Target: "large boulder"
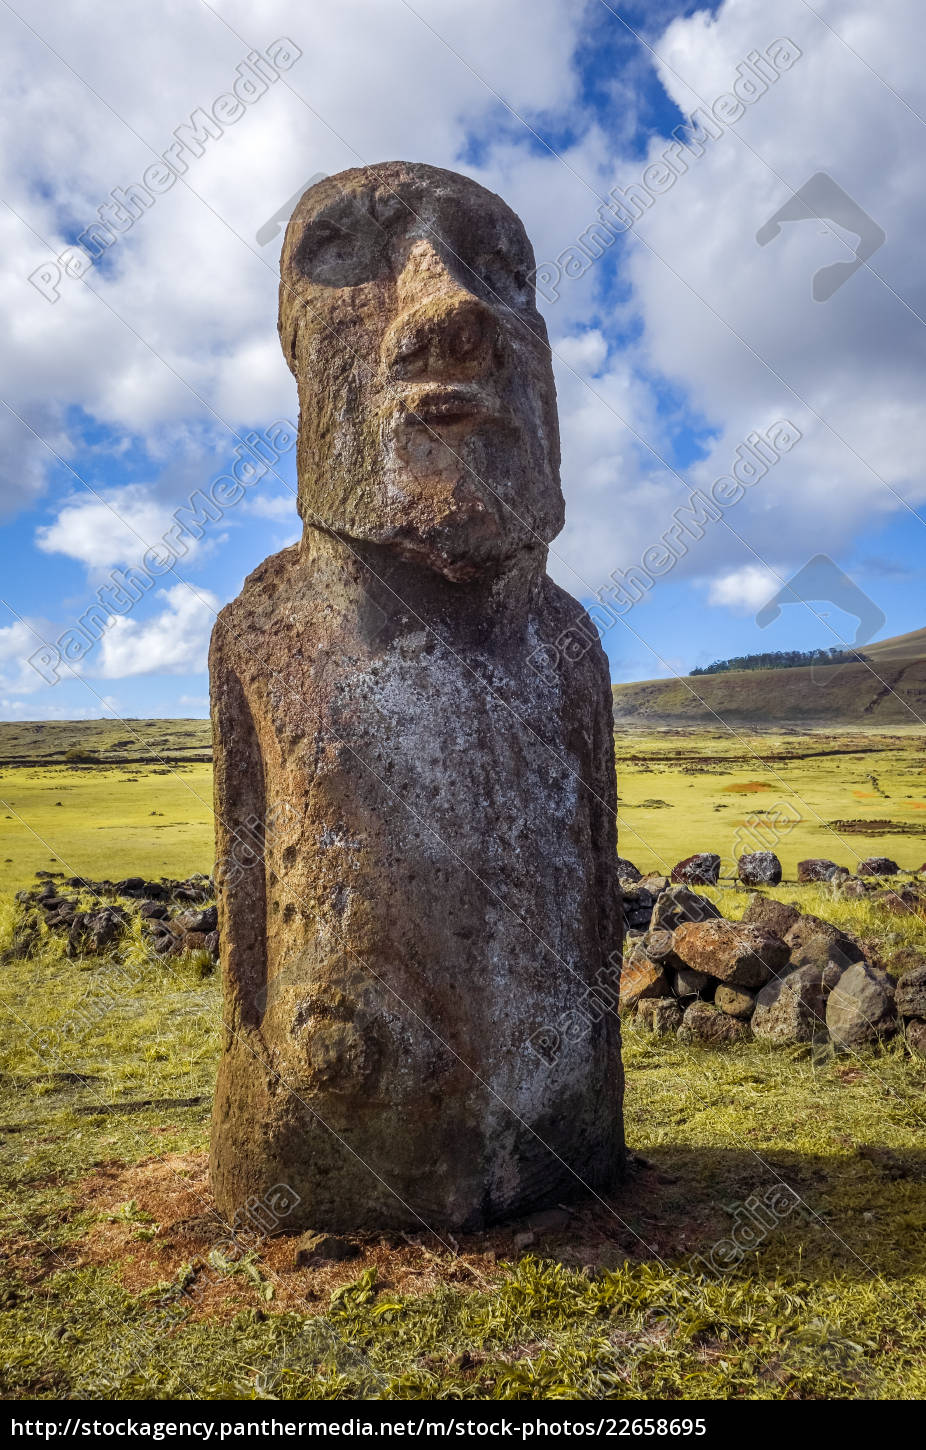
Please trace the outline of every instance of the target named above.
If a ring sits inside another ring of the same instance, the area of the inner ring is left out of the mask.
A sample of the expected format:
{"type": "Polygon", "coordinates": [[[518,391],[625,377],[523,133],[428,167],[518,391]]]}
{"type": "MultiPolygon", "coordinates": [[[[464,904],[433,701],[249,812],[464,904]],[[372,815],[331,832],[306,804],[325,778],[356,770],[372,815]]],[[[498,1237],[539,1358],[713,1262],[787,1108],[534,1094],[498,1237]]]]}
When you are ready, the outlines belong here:
{"type": "Polygon", "coordinates": [[[715,1047],[725,1046],[748,1040],[752,1035],[748,1024],[724,1013],[709,1003],[696,1001],[687,1008],[677,1032],[678,1040],[684,1043],[715,1047]]]}
{"type": "Polygon", "coordinates": [[[763,896],[759,893],[752,893],[745,911],[741,919],[744,924],[753,925],[782,938],[801,919],[801,912],[796,905],[763,896]]]}
{"type": "Polygon", "coordinates": [[[719,879],[720,865],[720,857],[713,853],[702,852],[690,856],[676,863],[671,872],[671,878],[674,883],[692,885],[716,885],[719,879]]]}
{"type": "Polygon", "coordinates": [[[757,927],[721,919],[702,922],[684,923],[677,928],[674,935],[674,951],[684,964],[730,985],[752,990],[762,987],[770,977],[779,973],[788,963],[789,951],[781,939],[757,927]]]}
{"type": "Polygon", "coordinates": [[[638,951],[622,966],[619,993],[619,1009],[622,1014],[633,1010],[642,999],[666,997],[669,995],[669,984],[662,966],[649,960],[643,953],[638,951]]]}
{"type": "Polygon", "coordinates": [[[770,982],[759,992],[752,1020],[752,1029],[756,1037],[783,1046],[810,1041],[826,1032],[824,973],[819,967],[806,966],[797,969],[784,977],[770,982]]]}
{"type": "Polygon", "coordinates": [[[675,1034],[682,1022],[683,1010],[673,997],[642,998],[637,1008],[635,1020],[641,1029],[657,1035],[675,1034]]]}
{"type": "Polygon", "coordinates": [[[657,898],[653,909],[650,931],[663,930],[674,931],[677,926],[686,922],[697,922],[720,918],[721,914],[717,907],[707,898],[679,885],[667,887],[657,898]]]}
{"type": "Polygon", "coordinates": [[[741,882],[749,886],[776,885],[780,883],[782,878],[782,865],[780,860],[772,851],[759,851],[740,855],[737,865],[738,875],[741,882]]]}
{"type": "Polygon", "coordinates": [[[860,862],[856,869],[857,875],[861,877],[869,876],[896,875],[899,871],[898,864],[890,858],[882,857],[871,857],[860,862]]]}
{"type": "Polygon", "coordinates": [[[833,1042],[840,1047],[851,1048],[874,1044],[891,1036],[897,1029],[894,983],[886,973],[864,962],[857,962],[845,970],[829,996],[826,1008],[826,1024],[833,1042]]]}
{"type": "Polygon", "coordinates": [[[798,883],[814,883],[831,881],[841,869],[835,862],[824,858],[809,858],[798,862],[798,883]]]}
{"type": "Polygon", "coordinates": [[[896,1009],[903,1018],[926,1018],[926,962],[905,973],[898,983],[895,992],[896,1009]]]}

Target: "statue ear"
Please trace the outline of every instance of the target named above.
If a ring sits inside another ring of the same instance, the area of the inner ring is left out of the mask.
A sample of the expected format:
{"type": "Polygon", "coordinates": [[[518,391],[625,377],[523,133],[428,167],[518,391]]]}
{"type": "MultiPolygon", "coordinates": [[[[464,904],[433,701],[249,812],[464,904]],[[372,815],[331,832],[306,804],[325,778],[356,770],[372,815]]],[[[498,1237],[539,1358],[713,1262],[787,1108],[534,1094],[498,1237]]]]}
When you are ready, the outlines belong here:
{"type": "Polygon", "coordinates": [[[304,305],[294,295],[288,295],[281,302],[278,331],[284,357],[291,372],[296,376],[296,354],[299,332],[299,324],[304,305]]]}

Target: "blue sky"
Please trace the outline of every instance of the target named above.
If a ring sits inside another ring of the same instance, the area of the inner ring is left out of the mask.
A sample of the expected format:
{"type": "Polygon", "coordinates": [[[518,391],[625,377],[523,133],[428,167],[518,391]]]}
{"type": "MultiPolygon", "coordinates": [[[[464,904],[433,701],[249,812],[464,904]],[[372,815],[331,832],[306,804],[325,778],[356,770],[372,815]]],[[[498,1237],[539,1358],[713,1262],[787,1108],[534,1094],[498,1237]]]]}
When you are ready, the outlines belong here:
{"type": "Polygon", "coordinates": [[[309,11],[287,0],[209,7],[162,0],[139,17],[110,0],[96,8],[92,34],[78,5],[40,3],[0,16],[8,67],[3,215],[9,326],[2,376],[0,719],[205,715],[205,655],[212,616],[264,557],[297,537],[292,449],[226,513],[68,671],[28,663],[75,624],[116,570],[134,565],[192,495],[229,470],[241,440],[296,416],[295,390],[275,338],[277,242],[256,246],[256,229],[313,174],[400,156],[465,170],[502,194],[522,216],[535,245],[560,399],[567,528],[551,548],[550,572],[586,604],[663,535],[690,493],[727,474],[748,436],[788,419],[799,439],[604,638],[615,679],[655,678],[749,650],[828,646],[850,638],[854,621],[824,603],[790,606],[765,630],[755,612],[811,556],[827,554],[885,614],[881,637],[923,626],[924,451],[920,172],[926,86],[916,64],[925,26],[913,2],[892,5],[889,19],[855,1],[759,3],[619,5],[601,0],[480,0],[464,9],[445,0],[324,0],[309,11]],[[228,92],[253,46],[279,76],[189,166],[184,185],[166,190],[80,278],[62,274],[61,254],[116,188],[137,181],[193,113],[228,92]],[[755,231],[821,172],[885,233],[883,242],[826,302],[813,301],[810,279],[820,267],[852,257],[857,237],[836,220],[785,221],[773,242],[759,247],[755,231]],[[593,259],[580,244],[604,199],[661,173],[643,215],[593,259]],[[705,105],[727,120],[701,148],[686,148],[670,182],[662,160],[678,124],[705,105]]]}

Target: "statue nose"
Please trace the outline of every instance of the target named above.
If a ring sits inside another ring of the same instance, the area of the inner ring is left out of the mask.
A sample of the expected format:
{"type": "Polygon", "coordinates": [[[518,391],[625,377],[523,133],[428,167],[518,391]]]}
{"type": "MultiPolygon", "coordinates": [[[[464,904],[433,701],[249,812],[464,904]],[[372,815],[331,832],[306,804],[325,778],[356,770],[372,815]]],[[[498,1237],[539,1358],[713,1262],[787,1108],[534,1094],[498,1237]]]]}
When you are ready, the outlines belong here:
{"type": "Polygon", "coordinates": [[[389,330],[384,341],[384,361],[394,377],[410,378],[447,373],[472,375],[491,364],[498,340],[498,325],[492,313],[476,298],[459,289],[423,299],[414,307],[400,316],[389,330]]]}
{"type": "Polygon", "coordinates": [[[423,243],[414,249],[400,280],[399,295],[404,306],[383,340],[383,361],[394,377],[413,379],[425,376],[474,376],[492,363],[500,341],[499,326],[492,310],[453,277],[443,259],[428,245],[423,243]]]}

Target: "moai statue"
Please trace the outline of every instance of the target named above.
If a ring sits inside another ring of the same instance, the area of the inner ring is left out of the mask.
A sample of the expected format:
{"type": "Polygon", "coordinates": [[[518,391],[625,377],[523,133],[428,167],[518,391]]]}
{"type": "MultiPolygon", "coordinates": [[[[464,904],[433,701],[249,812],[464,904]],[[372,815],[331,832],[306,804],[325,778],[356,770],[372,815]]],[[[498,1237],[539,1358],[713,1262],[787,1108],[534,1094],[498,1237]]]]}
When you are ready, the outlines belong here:
{"type": "Polygon", "coordinates": [[[615,990],[620,944],[611,694],[605,657],[581,608],[546,575],[547,546],[564,524],[555,392],[545,326],[535,306],[532,250],[517,215],[474,180],[429,165],[395,163],[346,171],[311,186],[288,223],[281,265],[279,336],[299,389],[298,503],[304,537],[257,568],[215,626],[210,657],[225,1030],[213,1118],[211,1171],[218,1206],[231,1221],[283,1183],[299,1199],[287,1227],[471,1229],[613,1183],[622,1163],[622,1080],[615,990]],[[561,649],[563,635],[585,623],[582,649],[561,649]]]}

